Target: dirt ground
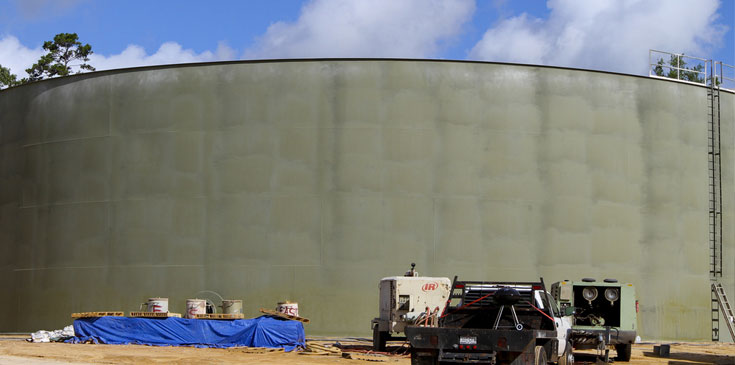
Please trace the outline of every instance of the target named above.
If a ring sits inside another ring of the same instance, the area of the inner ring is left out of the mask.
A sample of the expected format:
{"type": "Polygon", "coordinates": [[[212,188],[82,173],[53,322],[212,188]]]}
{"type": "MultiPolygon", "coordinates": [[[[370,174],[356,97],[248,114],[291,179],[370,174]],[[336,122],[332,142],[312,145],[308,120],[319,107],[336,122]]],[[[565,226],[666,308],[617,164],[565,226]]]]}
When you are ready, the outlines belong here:
{"type": "MultiPolygon", "coordinates": [[[[249,353],[245,351],[259,351],[250,349],[223,349],[176,347],[162,347],[131,345],[105,345],[50,343],[28,343],[23,336],[0,336],[0,364],[128,364],[173,363],[184,364],[205,362],[210,363],[303,364],[366,364],[375,363],[371,361],[346,359],[335,355],[311,355],[279,352],[249,353]]],[[[721,343],[671,343],[671,354],[669,358],[658,358],[653,353],[654,343],[634,344],[631,364],[735,364],[735,344],[721,343]]],[[[348,339],[339,340],[345,352],[364,354],[369,350],[369,343],[348,339]]],[[[410,364],[410,358],[405,355],[381,354],[373,358],[382,362],[405,365],[410,364]]],[[[406,348],[401,348],[397,343],[388,350],[396,353],[405,352],[406,348]]],[[[326,341],[312,341],[321,344],[335,344],[334,340],[326,341]]],[[[586,360],[583,353],[576,353],[578,360],[586,360]]],[[[586,362],[578,361],[578,365],[586,362]]]]}

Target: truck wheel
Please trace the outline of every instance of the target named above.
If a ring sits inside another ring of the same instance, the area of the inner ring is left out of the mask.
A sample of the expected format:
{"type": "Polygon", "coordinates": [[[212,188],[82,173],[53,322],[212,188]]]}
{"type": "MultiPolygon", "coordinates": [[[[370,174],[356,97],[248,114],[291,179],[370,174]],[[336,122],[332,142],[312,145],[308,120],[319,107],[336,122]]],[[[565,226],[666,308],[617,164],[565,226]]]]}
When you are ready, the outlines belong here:
{"type": "Polygon", "coordinates": [[[423,355],[419,356],[415,351],[411,351],[411,365],[437,365],[438,363],[437,358],[434,354],[433,356],[427,355],[423,355]]]}
{"type": "Polygon", "coordinates": [[[373,349],[376,351],[385,351],[386,347],[386,344],[388,333],[383,331],[380,331],[378,326],[376,325],[373,331],[373,349]]]}
{"type": "Polygon", "coordinates": [[[547,363],[547,358],[545,350],[543,346],[536,346],[535,349],[534,365],[546,365],[547,363]]]}
{"type": "Polygon", "coordinates": [[[632,348],[632,344],[617,344],[619,345],[615,345],[615,348],[617,353],[616,360],[618,361],[629,362],[631,358],[632,348]]]}
{"type": "Polygon", "coordinates": [[[567,341],[565,350],[561,357],[559,359],[558,364],[561,365],[574,365],[574,358],[572,344],[571,342],[567,341]]]}

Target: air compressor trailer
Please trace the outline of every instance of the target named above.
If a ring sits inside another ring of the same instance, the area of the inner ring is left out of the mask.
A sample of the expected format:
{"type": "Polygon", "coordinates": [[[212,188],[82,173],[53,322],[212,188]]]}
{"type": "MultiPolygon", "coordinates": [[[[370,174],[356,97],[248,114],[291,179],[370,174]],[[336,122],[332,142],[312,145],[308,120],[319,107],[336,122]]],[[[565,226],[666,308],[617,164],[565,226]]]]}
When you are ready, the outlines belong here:
{"type": "Polygon", "coordinates": [[[436,313],[443,310],[449,295],[450,279],[445,277],[420,277],[415,270],[415,264],[412,264],[411,269],[402,276],[385,277],[381,280],[379,286],[380,295],[379,312],[379,317],[372,319],[371,326],[373,333],[373,346],[375,350],[381,351],[385,350],[387,340],[404,340],[404,329],[408,325],[428,318],[427,314],[436,313]]]}

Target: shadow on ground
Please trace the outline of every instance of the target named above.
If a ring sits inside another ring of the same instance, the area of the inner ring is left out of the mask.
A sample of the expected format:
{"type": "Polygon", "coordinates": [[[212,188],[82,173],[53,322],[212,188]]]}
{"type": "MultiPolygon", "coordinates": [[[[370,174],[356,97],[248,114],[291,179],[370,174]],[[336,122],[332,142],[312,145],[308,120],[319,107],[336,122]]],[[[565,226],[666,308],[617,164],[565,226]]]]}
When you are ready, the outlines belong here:
{"type": "MultiPolygon", "coordinates": [[[[698,364],[726,364],[730,365],[735,364],[735,356],[725,355],[682,352],[671,352],[668,359],[672,359],[667,363],[671,365],[698,364]]],[[[653,357],[660,358],[653,352],[643,352],[644,357],[653,357]]]]}

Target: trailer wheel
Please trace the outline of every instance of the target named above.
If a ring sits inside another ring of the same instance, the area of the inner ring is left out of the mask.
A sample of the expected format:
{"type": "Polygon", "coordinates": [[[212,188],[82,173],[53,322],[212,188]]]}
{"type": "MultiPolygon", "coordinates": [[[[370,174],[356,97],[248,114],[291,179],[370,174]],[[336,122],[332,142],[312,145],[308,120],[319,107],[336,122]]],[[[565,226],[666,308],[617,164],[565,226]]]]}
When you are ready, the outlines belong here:
{"type": "Polygon", "coordinates": [[[614,346],[617,353],[616,360],[624,362],[629,362],[631,358],[632,346],[632,344],[619,344],[614,346]]]}
{"type": "Polygon", "coordinates": [[[411,365],[436,365],[438,364],[438,360],[436,355],[420,355],[415,351],[411,351],[411,365]]]}
{"type": "Polygon", "coordinates": [[[547,363],[547,357],[546,352],[543,346],[536,346],[535,349],[534,365],[546,365],[547,363]]]}
{"type": "Polygon", "coordinates": [[[565,350],[561,357],[559,359],[558,364],[561,365],[574,365],[574,358],[572,344],[571,342],[567,341],[565,350]]]}
{"type": "Polygon", "coordinates": [[[386,343],[388,335],[388,333],[383,331],[379,331],[379,326],[376,325],[374,329],[373,330],[373,349],[376,351],[385,351],[386,347],[386,343]]]}

